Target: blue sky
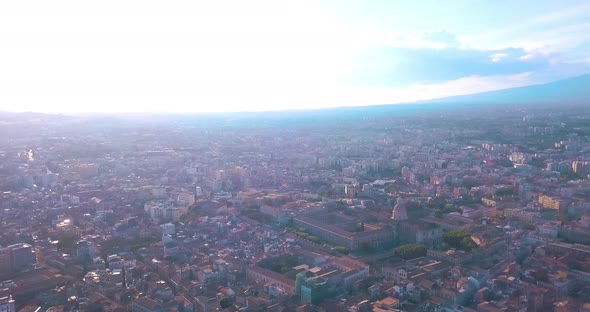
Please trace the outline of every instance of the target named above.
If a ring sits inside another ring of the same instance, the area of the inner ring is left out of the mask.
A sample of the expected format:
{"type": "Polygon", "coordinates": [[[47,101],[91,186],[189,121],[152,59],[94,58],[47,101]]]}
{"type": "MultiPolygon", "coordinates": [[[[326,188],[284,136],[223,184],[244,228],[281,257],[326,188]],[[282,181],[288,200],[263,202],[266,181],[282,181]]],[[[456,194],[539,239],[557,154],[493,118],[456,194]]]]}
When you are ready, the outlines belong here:
{"type": "Polygon", "coordinates": [[[212,111],[270,110],[398,103],[487,91],[547,82],[590,72],[590,1],[349,1],[345,0],[283,1],[150,1],[36,1],[0,1],[0,110],[49,112],[212,111]]]}

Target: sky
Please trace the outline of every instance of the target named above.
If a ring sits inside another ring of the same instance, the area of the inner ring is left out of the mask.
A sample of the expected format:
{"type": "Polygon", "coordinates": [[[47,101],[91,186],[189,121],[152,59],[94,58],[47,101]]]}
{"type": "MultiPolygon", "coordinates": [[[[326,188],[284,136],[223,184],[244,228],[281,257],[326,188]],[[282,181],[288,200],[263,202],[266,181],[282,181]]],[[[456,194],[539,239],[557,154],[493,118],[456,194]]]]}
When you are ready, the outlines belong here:
{"type": "Polygon", "coordinates": [[[280,110],[401,103],[543,83],[590,73],[590,1],[521,0],[377,1],[325,0],[161,1],[143,0],[61,1],[0,1],[0,111],[30,111],[52,113],[95,112],[203,112],[280,110]]]}

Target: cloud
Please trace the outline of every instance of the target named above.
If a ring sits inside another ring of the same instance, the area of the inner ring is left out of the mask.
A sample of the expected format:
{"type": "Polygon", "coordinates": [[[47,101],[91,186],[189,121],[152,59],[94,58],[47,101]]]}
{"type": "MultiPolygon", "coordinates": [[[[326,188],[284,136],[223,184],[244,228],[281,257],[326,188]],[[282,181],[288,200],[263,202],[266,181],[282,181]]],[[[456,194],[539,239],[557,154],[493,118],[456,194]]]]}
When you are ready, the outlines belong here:
{"type": "Polygon", "coordinates": [[[441,98],[458,95],[473,94],[483,92],[499,90],[529,85],[531,84],[529,79],[530,73],[526,72],[524,73],[509,75],[497,75],[484,77],[475,75],[461,78],[440,83],[428,84],[418,84],[414,85],[409,88],[418,98],[421,93],[423,99],[441,98]]]}
{"type": "Polygon", "coordinates": [[[348,106],[403,103],[441,98],[452,96],[472,94],[530,85],[534,83],[530,80],[531,72],[524,72],[519,74],[507,75],[501,75],[483,76],[473,75],[447,81],[430,83],[416,83],[406,87],[395,88],[383,87],[373,87],[350,89],[339,93],[338,102],[339,106],[348,106]]]}
{"type": "Polygon", "coordinates": [[[438,31],[426,32],[422,34],[422,38],[430,42],[438,44],[442,44],[446,47],[451,48],[455,48],[460,46],[460,42],[455,35],[445,30],[440,30],[438,31]]]}
{"type": "Polygon", "coordinates": [[[590,14],[590,2],[586,1],[575,4],[571,2],[558,5],[556,10],[536,15],[531,18],[525,18],[515,23],[508,23],[499,27],[489,27],[490,30],[472,34],[468,34],[460,36],[460,41],[473,47],[477,47],[483,49],[501,49],[509,47],[519,47],[531,51],[531,50],[556,52],[570,50],[579,44],[590,40],[590,23],[588,23],[588,14],[590,14]]]}
{"type": "Polygon", "coordinates": [[[519,60],[525,61],[530,60],[536,57],[535,56],[534,54],[527,54],[525,55],[524,55],[520,57],[519,56],[519,60]]]}
{"type": "Polygon", "coordinates": [[[419,32],[398,32],[391,34],[382,35],[379,43],[392,47],[407,48],[417,48],[440,49],[455,48],[461,46],[455,35],[445,30],[435,30],[437,31],[419,32]]]}
{"type": "MultiPolygon", "coordinates": [[[[498,62],[502,59],[508,56],[508,54],[504,53],[496,53],[491,55],[490,54],[490,58],[492,62],[498,62]]],[[[521,59],[520,56],[519,59],[521,59]]]]}
{"type": "MultiPolygon", "coordinates": [[[[497,50],[479,50],[457,45],[445,48],[437,48],[430,46],[412,47],[390,46],[383,45],[378,47],[364,51],[358,55],[354,63],[359,64],[350,76],[350,83],[354,86],[372,87],[383,86],[395,87],[411,85],[417,83],[433,83],[454,80],[464,77],[475,76],[483,77],[487,76],[510,75],[541,70],[548,68],[554,55],[536,55],[532,57],[529,52],[519,48],[512,48],[497,50]]],[[[445,44],[452,43],[448,39],[445,44]]]]}

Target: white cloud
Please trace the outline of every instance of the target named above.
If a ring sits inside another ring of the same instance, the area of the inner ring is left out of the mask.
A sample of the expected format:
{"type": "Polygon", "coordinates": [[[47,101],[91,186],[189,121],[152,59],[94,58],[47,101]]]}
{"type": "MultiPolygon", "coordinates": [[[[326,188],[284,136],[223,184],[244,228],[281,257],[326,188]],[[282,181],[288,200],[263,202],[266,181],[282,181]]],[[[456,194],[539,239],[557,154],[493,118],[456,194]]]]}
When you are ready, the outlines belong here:
{"type": "Polygon", "coordinates": [[[528,54],[524,55],[518,58],[520,60],[524,61],[534,59],[536,56],[533,54],[528,54]]]}
{"type": "Polygon", "coordinates": [[[587,22],[587,18],[590,13],[590,2],[587,1],[579,4],[566,6],[558,10],[531,18],[525,19],[521,22],[514,24],[509,24],[503,27],[496,28],[490,31],[473,34],[459,36],[460,41],[469,46],[480,49],[499,50],[514,47],[522,48],[528,51],[534,51],[540,53],[550,53],[561,52],[572,48],[579,44],[590,40],[590,23],[587,22]]]}
{"type": "Polygon", "coordinates": [[[414,84],[406,88],[363,88],[347,90],[342,90],[334,93],[335,97],[330,97],[332,101],[327,103],[332,103],[336,106],[350,106],[403,103],[427,100],[452,96],[472,94],[530,85],[536,83],[531,78],[531,72],[525,72],[513,75],[481,76],[468,76],[453,80],[440,83],[414,84]]]}
{"type": "Polygon", "coordinates": [[[498,53],[490,55],[490,58],[492,62],[498,62],[502,59],[508,56],[508,54],[504,53],[498,53]]]}
{"type": "Polygon", "coordinates": [[[438,50],[450,48],[456,48],[462,45],[457,39],[455,35],[445,30],[434,30],[436,31],[414,32],[409,31],[401,32],[397,31],[395,32],[383,33],[375,32],[379,35],[373,35],[373,45],[380,45],[384,44],[391,47],[419,49],[425,48],[438,50]]]}
{"type": "Polygon", "coordinates": [[[569,64],[590,64],[590,58],[586,58],[584,59],[579,59],[564,61],[564,63],[569,64]]]}
{"type": "Polygon", "coordinates": [[[410,89],[412,94],[422,100],[460,95],[473,94],[483,92],[499,90],[509,88],[525,86],[533,83],[528,79],[529,73],[521,73],[519,74],[511,75],[489,76],[485,77],[481,76],[469,76],[437,84],[419,84],[413,85],[410,89]]]}

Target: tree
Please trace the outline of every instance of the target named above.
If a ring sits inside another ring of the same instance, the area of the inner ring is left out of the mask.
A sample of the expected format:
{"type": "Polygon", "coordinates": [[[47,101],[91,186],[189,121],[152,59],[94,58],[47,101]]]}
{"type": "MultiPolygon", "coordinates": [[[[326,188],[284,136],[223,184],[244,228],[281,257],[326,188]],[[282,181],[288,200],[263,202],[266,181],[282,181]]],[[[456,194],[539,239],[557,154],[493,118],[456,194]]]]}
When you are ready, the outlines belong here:
{"type": "Polygon", "coordinates": [[[398,256],[406,260],[426,256],[427,252],[427,248],[424,245],[420,244],[408,244],[397,247],[395,251],[398,256]]]}
{"type": "Polygon", "coordinates": [[[102,242],[101,245],[101,255],[104,259],[105,258],[109,255],[122,251],[125,245],[126,246],[127,245],[127,241],[122,237],[118,236],[114,236],[109,239],[102,242]]]}
{"type": "Polygon", "coordinates": [[[278,273],[283,274],[291,271],[294,266],[300,264],[298,257],[289,254],[286,254],[279,256],[265,259],[259,262],[259,265],[264,268],[272,271],[278,273]]]}
{"type": "Polygon", "coordinates": [[[530,222],[524,222],[522,225],[523,229],[530,230],[535,230],[535,225],[530,222]]]}
{"type": "Polygon", "coordinates": [[[349,249],[345,247],[341,246],[337,246],[332,249],[338,252],[343,254],[347,254],[349,253],[349,249]]]}
{"type": "Polygon", "coordinates": [[[458,246],[463,238],[470,235],[464,230],[456,230],[452,231],[444,232],[443,237],[444,242],[452,246],[458,246]]]}
{"type": "Polygon", "coordinates": [[[78,240],[79,240],[80,236],[74,233],[70,233],[66,232],[67,233],[63,233],[59,234],[57,238],[58,242],[58,246],[61,250],[61,248],[69,249],[73,248],[78,240]]]}
{"type": "Polygon", "coordinates": [[[315,236],[310,235],[308,236],[307,237],[308,240],[317,244],[319,244],[321,242],[319,238],[315,236]]]}
{"type": "Polygon", "coordinates": [[[511,196],[515,195],[515,192],[513,188],[508,188],[504,189],[499,189],[496,193],[497,196],[511,196]]]}
{"type": "Polygon", "coordinates": [[[220,299],[220,307],[223,309],[229,308],[231,306],[231,302],[230,301],[227,297],[224,297],[220,299]]]}
{"type": "Polygon", "coordinates": [[[457,230],[453,231],[450,231],[443,234],[443,241],[452,247],[463,250],[468,251],[472,250],[476,246],[475,242],[471,239],[470,234],[464,230],[457,230]]]}
{"type": "Polygon", "coordinates": [[[471,238],[470,236],[465,236],[461,241],[459,249],[466,250],[464,251],[468,251],[472,250],[475,246],[475,243],[471,238]]]}
{"type": "Polygon", "coordinates": [[[427,206],[428,208],[433,209],[441,210],[445,208],[446,201],[444,199],[435,197],[432,200],[428,201],[427,206]]]}
{"type": "Polygon", "coordinates": [[[42,227],[37,233],[37,237],[40,239],[47,239],[48,237],[48,228],[46,227],[42,227]]]}

